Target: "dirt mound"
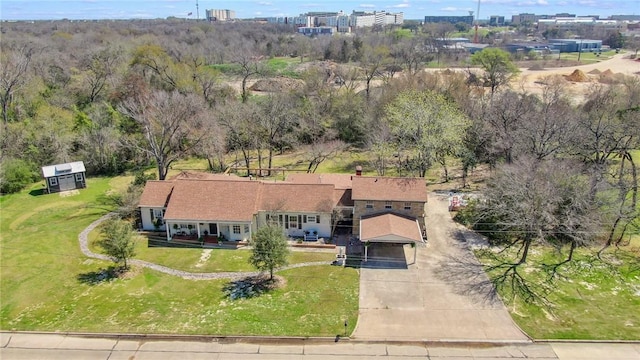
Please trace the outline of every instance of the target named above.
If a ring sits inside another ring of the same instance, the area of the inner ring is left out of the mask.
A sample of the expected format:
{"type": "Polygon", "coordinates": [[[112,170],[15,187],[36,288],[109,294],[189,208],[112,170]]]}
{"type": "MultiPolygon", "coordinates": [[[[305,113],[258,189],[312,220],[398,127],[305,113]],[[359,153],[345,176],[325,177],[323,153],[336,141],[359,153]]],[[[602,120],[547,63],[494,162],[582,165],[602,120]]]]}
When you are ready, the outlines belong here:
{"type": "Polygon", "coordinates": [[[294,79],[283,77],[279,77],[277,78],[267,79],[263,79],[259,80],[250,87],[250,90],[254,91],[273,92],[283,92],[302,89],[305,86],[304,81],[298,79],[294,79]]]}
{"type": "Polygon", "coordinates": [[[601,73],[598,81],[604,84],[615,84],[624,82],[624,78],[625,78],[624,74],[619,73],[615,73],[610,70],[606,70],[606,71],[601,73]]]}
{"type": "Polygon", "coordinates": [[[597,69],[593,69],[595,70],[591,70],[591,71],[587,73],[593,75],[597,75],[601,74],[601,71],[597,69]]]}
{"type": "Polygon", "coordinates": [[[588,82],[589,80],[588,76],[585,73],[578,69],[577,68],[574,72],[569,75],[566,75],[565,78],[566,80],[574,82],[588,82]]]}

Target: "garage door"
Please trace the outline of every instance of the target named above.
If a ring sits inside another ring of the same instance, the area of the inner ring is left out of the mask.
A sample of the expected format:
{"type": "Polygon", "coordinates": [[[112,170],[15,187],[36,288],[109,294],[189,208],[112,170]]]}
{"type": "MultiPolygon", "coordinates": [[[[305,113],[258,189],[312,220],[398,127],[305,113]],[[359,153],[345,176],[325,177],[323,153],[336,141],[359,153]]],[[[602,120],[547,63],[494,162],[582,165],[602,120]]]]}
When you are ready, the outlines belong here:
{"type": "Polygon", "coordinates": [[[66,176],[61,176],[58,178],[60,189],[60,191],[64,191],[68,190],[75,189],[76,186],[74,176],[72,175],[68,175],[66,176]]]}

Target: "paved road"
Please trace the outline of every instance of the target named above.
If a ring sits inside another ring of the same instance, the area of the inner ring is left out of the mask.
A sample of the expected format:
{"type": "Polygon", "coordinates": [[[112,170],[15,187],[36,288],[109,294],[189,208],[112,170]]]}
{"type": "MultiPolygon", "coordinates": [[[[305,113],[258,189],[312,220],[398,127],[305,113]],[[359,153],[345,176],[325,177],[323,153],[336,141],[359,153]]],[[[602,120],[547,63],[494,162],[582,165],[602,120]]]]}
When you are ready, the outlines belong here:
{"type": "MultiPolygon", "coordinates": [[[[473,236],[453,222],[448,211],[447,197],[432,193],[427,204],[427,223],[428,244],[424,247],[418,247],[417,260],[413,263],[413,249],[407,245],[404,249],[407,265],[384,268],[374,267],[361,269],[360,284],[360,306],[358,323],[352,337],[361,340],[384,340],[445,341],[455,340],[528,342],[529,338],[516,327],[504,305],[495,295],[494,290],[475,258],[469,250],[467,242],[462,240],[473,236]]],[[[399,264],[388,260],[395,253],[392,248],[384,254],[388,263],[399,264]]]]}
{"type": "Polygon", "coordinates": [[[55,334],[0,333],[0,357],[4,360],[40,359],[55,360],[155,360],[192,359],[229,360],[233,359],[254,360],[359,360],[375,358],[385,359],[456,360],[491,360],[520,359],[524,358],[542,360],[638,360],[640,356],[640,344],[608,344],[588,343],[584,344],[564,343],[526,344],[492,346],[476,346],[460,344],[394,344],[323,340],[303,340],[281,343],[270,341],[241,342],[213,338],[169,341],[144,337],[138,338],[110,338],[70,336],[55,334]]]}

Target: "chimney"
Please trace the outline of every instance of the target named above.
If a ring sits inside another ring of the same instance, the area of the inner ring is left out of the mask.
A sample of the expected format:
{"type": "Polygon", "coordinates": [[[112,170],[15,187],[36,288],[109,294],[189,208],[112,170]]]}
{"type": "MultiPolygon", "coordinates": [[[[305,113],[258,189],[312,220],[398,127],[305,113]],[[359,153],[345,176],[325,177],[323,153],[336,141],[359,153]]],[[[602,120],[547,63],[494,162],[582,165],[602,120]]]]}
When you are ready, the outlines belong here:
{"type": "Polygon", "coordinates": [[[362,166],[358,165],[357,167],[356,165],[355,172],[356,176],[361,176],[362,174],[362,166]]]}

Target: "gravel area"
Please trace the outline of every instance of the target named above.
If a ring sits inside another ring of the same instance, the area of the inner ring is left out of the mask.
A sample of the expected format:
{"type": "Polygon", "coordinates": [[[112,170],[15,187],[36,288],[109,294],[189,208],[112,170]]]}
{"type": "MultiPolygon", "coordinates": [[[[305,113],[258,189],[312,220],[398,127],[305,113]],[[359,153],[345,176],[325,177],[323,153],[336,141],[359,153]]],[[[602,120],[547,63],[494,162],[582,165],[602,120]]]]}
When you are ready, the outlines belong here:
{"type": "MultiPolygon", "coordinates": [[[[129,263],[135,266],[146,267],[157,271],[191,280],[200,280],[223,279],[238,280],[250,276],[255,276],[261,274],[261,272],[227,272],[205,273],[195,273],[178,270],[142,260],[132,259],[129,263]]],[[[81,251],[85,256],[102,260],[111,261],[111,258],[105,255],[92,252],[88,246],[88,234],[103,222],[115,215],[114,213],[109,213],[94,221],[79,234],[78,238],[81,251]]],[[[295,264],[280,268],[277,271],[307,266],[311,266],[331,264],[331,261],[324,261],[322,262],[311,262],[295,264]]]]}

